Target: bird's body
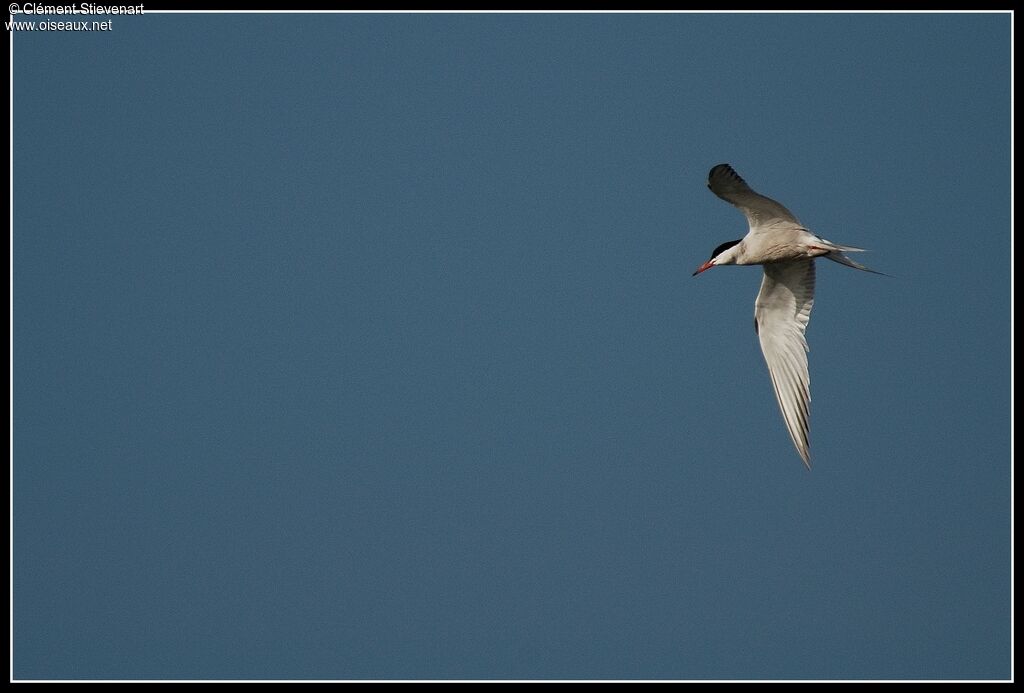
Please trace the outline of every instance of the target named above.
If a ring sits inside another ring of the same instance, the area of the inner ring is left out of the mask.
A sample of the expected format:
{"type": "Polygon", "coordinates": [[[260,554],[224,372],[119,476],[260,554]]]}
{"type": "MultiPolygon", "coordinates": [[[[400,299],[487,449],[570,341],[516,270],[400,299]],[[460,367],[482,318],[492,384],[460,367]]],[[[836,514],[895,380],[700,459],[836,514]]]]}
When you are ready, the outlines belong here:
{"type": "Polygon", "coordinates": [[[813,303],[815,280],[814,258],[821,257],[861,270],[874,272],[847,257],[844,253],[861,249],[836,244],[821,238],[804,227],[790,211],[776,201],[754,192],[728,164],[720,164],[709,171],[708,186],[717,196],[739,208],[749,221],[749,231],[743,239],[724,243],[714,250],[711,258],[696,271],[694,275],[718,265],[733,264],[746,265],[763,264],[764,274],[760,291],[755,302],[755,325],[780,409],[792,440],[805,465],[810,468],[809,441],[809,381],[805,333],[813,303]]]}

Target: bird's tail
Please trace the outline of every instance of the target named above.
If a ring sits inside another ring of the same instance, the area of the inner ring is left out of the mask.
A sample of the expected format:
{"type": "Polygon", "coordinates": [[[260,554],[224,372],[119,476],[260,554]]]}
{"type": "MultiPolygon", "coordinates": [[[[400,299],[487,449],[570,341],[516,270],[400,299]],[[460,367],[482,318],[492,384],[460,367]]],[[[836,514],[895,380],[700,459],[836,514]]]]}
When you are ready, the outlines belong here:
{"type": "Polygon", "coordinates": [[[891,276],[884,273],[873,270],[849,258],[845,253],[848,252],[866,252],[865,249],[851,246],[846,246],[837,244],[827,241],[831,251],[821,257],[852,268],[884,276],[891,276]]]}

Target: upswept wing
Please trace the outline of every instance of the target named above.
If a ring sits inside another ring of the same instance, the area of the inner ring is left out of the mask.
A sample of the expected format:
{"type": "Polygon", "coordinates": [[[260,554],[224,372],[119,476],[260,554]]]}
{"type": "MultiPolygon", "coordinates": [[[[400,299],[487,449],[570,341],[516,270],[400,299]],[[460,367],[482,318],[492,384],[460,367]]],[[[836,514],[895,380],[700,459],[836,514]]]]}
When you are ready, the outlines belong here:
{"type": "Polygon", "coordinates": [[[781,204],[752,190],[746,182],[727,164],[719,164],[711,169],[708,180],[708,186],[715,195],[739,208],[747,218],[751,231],[762,227],[794,226],[801,227],[800,223],[795,216],[781,204]]]}

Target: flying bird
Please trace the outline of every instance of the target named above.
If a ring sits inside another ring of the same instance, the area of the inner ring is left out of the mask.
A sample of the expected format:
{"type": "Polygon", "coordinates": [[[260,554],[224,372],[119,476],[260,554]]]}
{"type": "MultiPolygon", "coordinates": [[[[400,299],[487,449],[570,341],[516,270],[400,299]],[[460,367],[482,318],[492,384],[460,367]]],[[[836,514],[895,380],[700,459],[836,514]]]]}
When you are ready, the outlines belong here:
{"type": "Polygon", "coordinates": [[[812,308],[815,283],[815,258],[821,257],[859,270],[880,274],[850,259],[845,252],[862,252],[860,248],[836,244],[812,233],[783,205],[754,191],[728,164],[719,164],[711,169],[707,185],[715,195],[740,209],[749,222],[749,231],[743,239],[725,242],[714,249],[710,259],[693,272],[694,276],[718,265],[762,265],[764,274],[760,290],[755,302],[754,325],[770,375],[776,398],[789,434],[806,467],[810,470],[809,435],[809,380],[805,332],[812,308]]]}

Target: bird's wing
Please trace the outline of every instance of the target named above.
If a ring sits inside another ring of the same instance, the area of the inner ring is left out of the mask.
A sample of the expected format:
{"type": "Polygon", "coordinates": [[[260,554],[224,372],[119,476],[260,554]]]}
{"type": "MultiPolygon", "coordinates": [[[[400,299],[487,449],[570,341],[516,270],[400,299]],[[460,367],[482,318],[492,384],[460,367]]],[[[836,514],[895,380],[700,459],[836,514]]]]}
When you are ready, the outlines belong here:
{"type": "Polygon", "coordinates": [[[815,281],[815,270],[813,258],[792,261],[764,264],[764,277],[755,304],[755,325],[780,409],[792,440],[805,465],[810,469],[808,436],[809,430],[809,378],[805,332],[812,306],[815,281]]]}
{"type": "Polygon", "coordinates": [[[762,227],[791,226],[800,227],[800,223],[795,216],[781,204],[752,190],[746,182],[727,164],[719,164],[711,169],[708,180],[708,186],[715,195],[740,209],[746,217],[752,230],[762,227]]]}

